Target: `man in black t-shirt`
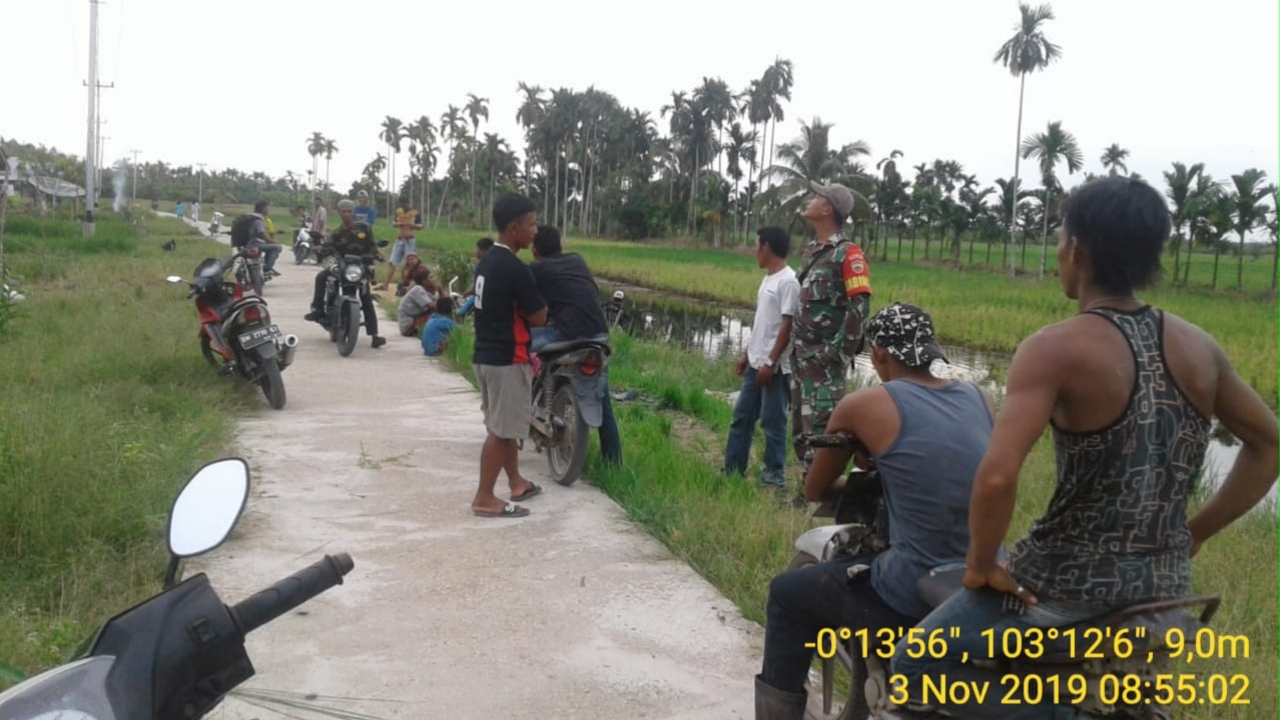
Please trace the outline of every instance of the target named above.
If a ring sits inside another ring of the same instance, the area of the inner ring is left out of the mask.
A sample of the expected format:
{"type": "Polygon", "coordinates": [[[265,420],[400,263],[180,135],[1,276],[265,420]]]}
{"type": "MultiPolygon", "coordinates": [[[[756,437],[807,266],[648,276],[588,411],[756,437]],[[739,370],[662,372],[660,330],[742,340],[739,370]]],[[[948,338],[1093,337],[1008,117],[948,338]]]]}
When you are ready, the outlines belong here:
{"type": "Polygon", "coordinates": [[[479,486],[472,504],[473,513],[483,517],[521,517],[529,514],[526,508],[500,500],[493,494],[499,471],[506,470],[512,501],[528,499],[541,492],[541,488],[523,477],[518,470],[518,440],[528,435],[531,417],[530,326],[540,327],[546,324],[547,306],[537,291],[532,272],[515,254],[531,245],[537,228],[535,207],[529,198],[516,194],[504,194],[494,202],[493,219],[499,234],[499,240],[477,265],[475,287],[475,342],[473,368],[482,397],[482,410],[488,435],[482,449],[479,486]]]}
{"type": "MultiPolygon", "coordinates": [[[[547,326],[532,330],[531,349],[535,352],[551,343],[579,339],[608,340],[608,324],[599,300],[598,287],[584,259],[577,253],[563,253],[560,232],[555,226],[539,225],[533,243],[534,262],[530,266],[538,291],[548,305],[549,320],[547,326]]],[[[602,457],[621,465],[621,442],[610,398],[606,368],[603,378],[602,421],[599,429],[602,457]]]]}

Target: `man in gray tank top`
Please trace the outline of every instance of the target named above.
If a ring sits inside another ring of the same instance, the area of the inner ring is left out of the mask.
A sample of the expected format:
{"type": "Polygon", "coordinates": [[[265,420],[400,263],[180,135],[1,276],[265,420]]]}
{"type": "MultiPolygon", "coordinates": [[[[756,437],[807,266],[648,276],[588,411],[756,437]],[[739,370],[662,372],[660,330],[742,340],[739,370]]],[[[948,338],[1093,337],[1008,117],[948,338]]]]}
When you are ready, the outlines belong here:
{"type": "MultiPolygon", "coordinates": [[[[762,673],[756,677],[756,720],[801,720],[805,706],[804,684],[814,651],[812,646],[821,628],[867,629],[873,639],[877,629],[911,627],[930,610],[916,595],[916,581],[936,566],[963,562],[969,540],[967,523],[972,480],[988,443],[993,423],[992,401],[976,385],[939,378],[930,371],[933,361],[946,359],[936,342],[931,316],[916,306],[895,302],[876,313],[865,327],[872,364],[883,383],[842,398],[831,417],[825,432],[852,434],[864,448],[856,452],[859,467],[874,465],[880,473],[889,515],[890,548],[876,556],[848,557],[785,572],[770,584],[762,673]],[[870,565],[870,572],[858,572],[854,567],[870,565]]],[[[843,491],[844,472],[856,451],[824,447],[817,451],[805,482],[806,500],[820,501],[843,491]]]]}

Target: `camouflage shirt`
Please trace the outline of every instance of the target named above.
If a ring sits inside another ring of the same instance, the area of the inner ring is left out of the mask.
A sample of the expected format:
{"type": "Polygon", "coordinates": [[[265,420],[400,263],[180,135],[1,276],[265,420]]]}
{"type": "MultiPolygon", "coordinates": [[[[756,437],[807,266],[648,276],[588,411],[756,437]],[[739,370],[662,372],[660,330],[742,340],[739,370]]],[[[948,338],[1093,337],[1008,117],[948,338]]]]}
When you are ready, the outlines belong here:
{"type": "Polygon", "coordinates": [[[377,252],[372,230],[366,223],[356,222],[351,227],[341,226],[332,233],[328,243],[339,255],[373,255],[377,252]]]}
{"type": "Polygon", "coordinates": [[[796,355],[800,360],[814,358],[823,363],[849,363],[861,349],[863,340],[863,323],[869,313],[871,292],[868,264],[862,249],[856,244],[845,240],[837,234],[821,242],[814,240],[806,244],[802,260],[800,308],[794,320],[793,337],[796,355]]]}

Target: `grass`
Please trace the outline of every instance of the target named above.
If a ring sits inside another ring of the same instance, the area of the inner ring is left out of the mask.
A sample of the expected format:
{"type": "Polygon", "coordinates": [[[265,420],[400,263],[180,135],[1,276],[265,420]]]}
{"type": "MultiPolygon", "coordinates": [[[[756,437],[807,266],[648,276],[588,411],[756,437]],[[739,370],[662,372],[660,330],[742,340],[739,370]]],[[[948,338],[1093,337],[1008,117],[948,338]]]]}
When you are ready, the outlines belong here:
{"type": "MultiPolygon", "coordinates": [[[[717,394],[737,388],[728,359],[712,360],[659,343],[641,342],[624,335],[617,337],[609,374],[612,391],[639,390],[638,402],[615,402],[626,462],[621,470],[601,463],[597,449],[590,452],[585,481],[598,485],[666,546],[725,594],[747,618],[763,624],[769,582],[792,559],[794,538],[812,525],[806,513],[779,509],[771,493],[759,491],[749,483],[721,478],[717,473],[732,409],[717,394]]],[[[1250,677],[1250,707],[1191,707],[1178,716],[1195,720],[1238,720],[1276,716],[1277,608],[1275,601],[1277,532],[1274,513],[1251,513],[1208,543],[1193,562],[1194,592],[1221,595],[1224,601],[1212,626],[1220,634],[1246,635],[1252,648],[1249,659],[1209,661],[1187,671],[1206,677],[1211,673],[1244,673],[1250,677]]],[[[1047,436],[1039,442],[1025,465],[1009,539],[1020,538],[1048,504],[1053,491],[1054,463],[1052,444],[1047,436]]],[[[473,381],[470,362],[474,339],[469,325],[460,326],[446,355],[452,366],[473,381]]],[[[754,448],[757,459],[762,447],[758,436],[754,448]]],[[[793,466],[791,482],[798,481],[798,469],[793,466]]]]}
{"type": "Polygon", "coordinates": [[[28,297],[0,340],[0,660],[30,675],[60,663],[101,621],[157,591],[167,558],[163,536],[167,511],[179,486],[200,465],[227,452],[236,417],[257,400],[247,387],[240,393],[213,376],[198,351],[194,304],[162,278],[170,274],[186,275],[205,256],[219,251],[215,242],[193,238],[177,221],[152,218],[136,225],[105,212],[98,217],[96,237],[83,240],[78,223],[9,216],[5,231],[6,258],[28,297]],[[177,250],[164,254],[159,246],[168,238],[177,238],[177,250]]]}
{"type": "MultiPolygon", "coordinates": [[[[895,300],[910,301],[931,311],[941,341],[977,350],[1012,353],[1021,341],[1043,326],[1069,317],[1076,309],[1062,294],[1054,278],[1040,284],[1030,277],[1011,282],[1003,273],[971,269],[962,271],[923,264],[895,263],[872,263],[872,279],[877,307],[895,300]]],[[[594,272],[601,277],[701,299],[750,308],[761,276],[750,255],[740,252],[573,238],[565,242],[568,250],[581,253],[594,272]]],[[[1141,294],[1145,300],[1206,329],[1222,344],[1243,378],[1255,387],[1274,408],[1277,404],[1277,305],[1274,297],[1219,291],[1158,287],[1141,294]]],[[[441,229],[420,233],[417,246],[469,253],[479,232],[441,229]]]]}

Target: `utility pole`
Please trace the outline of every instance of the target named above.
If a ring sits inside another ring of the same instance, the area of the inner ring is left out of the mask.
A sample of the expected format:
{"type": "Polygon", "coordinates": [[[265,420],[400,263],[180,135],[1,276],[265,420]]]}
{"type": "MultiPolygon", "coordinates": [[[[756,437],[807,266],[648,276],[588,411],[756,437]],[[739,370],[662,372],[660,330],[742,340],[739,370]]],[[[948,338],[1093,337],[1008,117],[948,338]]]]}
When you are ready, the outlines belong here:
{"type": "Polygon", "coordinates": [[[87,151],[85,156],[86,200],[83,234],[87,237],[91,237],[95,234],[94,215],[95,182],[96,170],[95,166],[97,153],[96,144],[97,137],[96,114],[96,94],[98,90],[97,61],[98,0],[90,0],[90,27],[89,31],[90,43],[89,57],[88,102],[87,151]]]}
{"type": "Polygon", "coordinates": [[[204,168],[206,167],[206,163],[198,163],[196,164],[200,169],[197,204],[202,204],[202,194],[203,182],[204,168]]]}
{"type": "Polygon", "coordinates": [[[133,177],[132,200],[136,201],[137,165],[137,157],[141,150],[132,149],[129,151],[133,156],[133,177]]]}

